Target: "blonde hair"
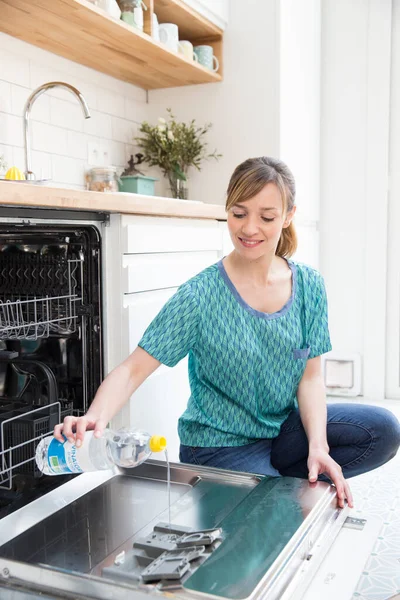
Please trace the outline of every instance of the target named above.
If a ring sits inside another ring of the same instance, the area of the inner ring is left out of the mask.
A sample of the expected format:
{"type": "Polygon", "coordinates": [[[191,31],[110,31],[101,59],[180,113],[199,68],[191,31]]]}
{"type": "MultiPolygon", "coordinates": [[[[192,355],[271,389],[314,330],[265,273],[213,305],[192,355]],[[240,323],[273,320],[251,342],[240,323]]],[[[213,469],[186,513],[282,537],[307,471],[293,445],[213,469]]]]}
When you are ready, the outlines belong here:
{"type": "MultiPolygon", "coordinates": [[[[237,166],[231,177],[227,191],[227,198],[225,207],[227,211],[239,202],[245,201],[253,197],[257,194],[269,183],[274,183],[278,188],[281,194],[284,214],[286,214],[293,209],[295,202],[295,181],[293,175],[285,163],[280,160],[269,157],[249,158],[237,166]]],[[[283,257],[289,257],[293,255],[297,248],[297,237],[294,225],[292,221],[287,228],[283,228],[276,250],[276,255],[283,257]]]]}

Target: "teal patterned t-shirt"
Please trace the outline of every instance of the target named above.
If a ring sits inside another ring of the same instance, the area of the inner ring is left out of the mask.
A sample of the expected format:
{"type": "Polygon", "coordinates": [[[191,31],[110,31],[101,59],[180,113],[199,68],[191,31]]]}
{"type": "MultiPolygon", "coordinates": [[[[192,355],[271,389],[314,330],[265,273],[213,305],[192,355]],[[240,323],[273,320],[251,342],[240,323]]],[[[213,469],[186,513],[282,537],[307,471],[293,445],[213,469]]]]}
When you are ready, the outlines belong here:
{"type": "Polygon", "coordinates": [[[138,345],[166,366],[173,367],[189,353],[189,377],[191,393],[186,410],[179,420],[178,430],[181,444],[202,447],[238,446],[277,436],[281,426],[291,410],[297,407],[296,393],[308,359],[321,355],[331,349],[328,327],[326,294],[323,279],[317,271],[305,265],[288,261],[292,274],[292,295],[281,311],[269,314],[254,310],[241,298],[220,261],[206,269],[182,285],[161,310],[144,333],[138,345]]]}

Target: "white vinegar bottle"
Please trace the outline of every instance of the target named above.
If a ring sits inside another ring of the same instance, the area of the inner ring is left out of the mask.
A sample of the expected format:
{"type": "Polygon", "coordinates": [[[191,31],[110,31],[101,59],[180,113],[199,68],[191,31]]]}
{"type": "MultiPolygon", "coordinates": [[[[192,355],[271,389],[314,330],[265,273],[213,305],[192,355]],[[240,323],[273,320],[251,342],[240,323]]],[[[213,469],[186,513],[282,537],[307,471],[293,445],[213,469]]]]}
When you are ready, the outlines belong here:
{"type": "Polygon", "coordinates": [[[51,436],[43,438],[38,445],[36,451],[36,463],[40,471],[47,475],[54,475],[86,472],[110,469],[115,465],[123,467],[135,467],[143,462],[154,452],[159,452],[166,449],[166,438],[159,436],[152,436],[146,432],[139,430],[121,430],[116,432],[106,429],[100,438],[94,437],[93,431],[86,431],[82,446],[78,448],[67,440],[63,443],[51,436]]]}

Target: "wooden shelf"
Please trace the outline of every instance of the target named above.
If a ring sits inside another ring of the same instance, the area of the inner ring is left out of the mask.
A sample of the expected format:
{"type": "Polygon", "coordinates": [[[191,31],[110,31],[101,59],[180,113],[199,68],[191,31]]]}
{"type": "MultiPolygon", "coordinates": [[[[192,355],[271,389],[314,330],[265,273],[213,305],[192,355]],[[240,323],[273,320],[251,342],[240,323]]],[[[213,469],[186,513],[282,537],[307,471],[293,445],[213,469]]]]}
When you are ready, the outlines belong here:
{"type": "MultiPolygon", "coordinates": [[[[145,89],[164,88],[195,84],[220,82],[222,78],[221,73],[214,73],[181,55],[170,50],[164,45],[155,41],[147,34],[111,17],[105,12],[86,0],[0,0],[0,30],[10,35],[81,64],[136,85],[145,89]]],[[[150,0],[148,13],[154,9],[159,18],[159,22],[175,22],[181,27],[180,38],[199,43],[207,41],[214,46],[214,51],[222,64],[222,30],[208,21],[180,0],[150,0]]],[[[147,14],[145,28],[151,28],[151,20],[147,14]]]]}
{"type": "Polygon", "coordinates": [[[153,0],[154,4],[154,11],[157,15],[158,19],[160,23],[167,22],[172,22],[178,24],[180,39],[186,39],[193,41],[202,39],[219,40],[222,38],[222,32],[217,26],[210,22],[183,2],[182,0],[153,0]]]}

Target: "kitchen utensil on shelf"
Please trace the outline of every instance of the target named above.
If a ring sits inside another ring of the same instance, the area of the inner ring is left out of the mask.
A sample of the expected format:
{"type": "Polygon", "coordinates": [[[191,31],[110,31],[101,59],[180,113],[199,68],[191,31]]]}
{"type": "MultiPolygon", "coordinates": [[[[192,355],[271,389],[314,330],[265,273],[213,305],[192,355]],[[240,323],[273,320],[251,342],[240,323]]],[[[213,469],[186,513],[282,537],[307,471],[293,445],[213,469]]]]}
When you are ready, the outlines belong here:
{"type": "Polygon", "coordinates": [[[144,21],[143,10],[147,10],[147,7],[143,0],[117,0],[119,6],[121,10],[121,19],[126,23],[143,31],[144,27],[144,21]]]}
{"type": "Polygon", "coordinates": [[[117,167],[111,166],[106,167],[92,167],[86,174],[87,189],[90,191],[107,192],[118,192],[118,180],[117,167]]]}
{"type": "Polygon", "coordinates": [[[214,54],[213,47],[208,45],[200,45],[194,47],[194,52],[198,58],[198,62],[205,67],[214,72],[217,72],[219,68],[219,62],[217,58],[214,54]]]}
{"type": "Polygon", "coordinates": [[[171,23],[161,23],[159,26],[159,33],[160,41],[172,50],[178,53],[179,43],[179,34],[178,25],[171,23]]]}
{"type": "Polygon", "coordinates": [[[190,60],[198,61],[197,55],[194,53],[194,49],[192,44],[190,41],[186,40],[180,40],[179,43],[179,52],[184,55],[184,56],[190,60]]]}
{"type": "Polygon", "coordinates": [[[135,155],[137,159],[136,163],[132,154],[128,163],[128,167],[123,172],[118,182],[120,192],[130,193],[134,193],[154,196],[154,189],[156,178],[146,176],[135,167],[143,162],[143,154],[138,153],[135,155]]]}
{"type": "Polygon", "coordinates": [[[25,176],[23,172],[18,168],[14,166],[8,169],[5,175],[5,179],[8,180],[25,180],[25,176]]]}

